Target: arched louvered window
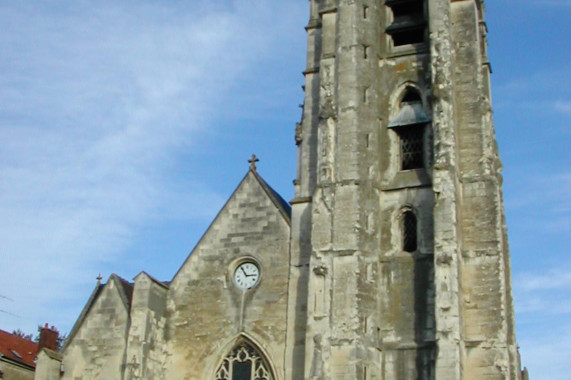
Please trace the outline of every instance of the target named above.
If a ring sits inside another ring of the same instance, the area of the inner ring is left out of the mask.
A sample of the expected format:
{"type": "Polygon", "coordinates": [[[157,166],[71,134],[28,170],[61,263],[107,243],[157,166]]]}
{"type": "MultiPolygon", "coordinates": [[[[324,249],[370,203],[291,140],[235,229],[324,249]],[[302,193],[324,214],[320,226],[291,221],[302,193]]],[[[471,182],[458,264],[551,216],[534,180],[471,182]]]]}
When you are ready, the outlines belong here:
{"type": "Polygon", "coordinates": [[[400,152],[401,170],[421,169],[429,166],[430,162],[427,152],[427,146],[430,142],[425,136],[427,133],[427,125],[430,121],[425,113],[421,97],[418,91],[412,87],[408,87],[398,105],[398,112],[395,117],[390,120],[389,127],[396,132],[399,137],[400,145],[400,152]]]}
{"type": "Polygon", "coordinates": [[[402,234],[403,250],[407,252],[413,252],[417,250],[417,219],[415,215],[412,211],[407,211],[403,213],[402,220],[402,234]]]}
{"type": "Polygon", "coordinates": [[[259,351],[253,345],[246,341],[242,340],[237,344],[223,360],[216,373],[215,380],[274,380],[267,362],[259,351]]]}

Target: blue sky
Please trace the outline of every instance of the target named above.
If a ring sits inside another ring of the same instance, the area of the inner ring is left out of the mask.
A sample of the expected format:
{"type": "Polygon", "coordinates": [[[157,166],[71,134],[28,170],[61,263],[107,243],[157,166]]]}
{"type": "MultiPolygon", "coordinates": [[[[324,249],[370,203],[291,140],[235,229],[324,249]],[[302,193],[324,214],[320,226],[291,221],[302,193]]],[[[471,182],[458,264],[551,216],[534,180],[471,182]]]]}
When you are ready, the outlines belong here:
{"type": "MultiPolygon", "coordinates": [[[[292,198],[295,161],[294,128],[301,115],[302,91],[308,4],[307,0],[161,1],[152,0],[46,1],[15,2],[0,0],[0,47],[0,179],[0,329],[34,331],[37,325],[47,322],[69,332],[101,272],[105,279],[114,272],[129,280],[143,269],[158,278],[169,281],[247,170],[247,159],[254,152],[260,157],[259,173],[288,200],[292,198]]],[[[504,168],[504,193],[511,249],[518,335],[523,358],[534,379],[563,379],[571,372],[571,262],[567,240],[571,233],[571,172],[570,168],[571,74],[570,38],[571,0],[488,0],[489,55],[491,60],[496,131],[504,168]]]]}

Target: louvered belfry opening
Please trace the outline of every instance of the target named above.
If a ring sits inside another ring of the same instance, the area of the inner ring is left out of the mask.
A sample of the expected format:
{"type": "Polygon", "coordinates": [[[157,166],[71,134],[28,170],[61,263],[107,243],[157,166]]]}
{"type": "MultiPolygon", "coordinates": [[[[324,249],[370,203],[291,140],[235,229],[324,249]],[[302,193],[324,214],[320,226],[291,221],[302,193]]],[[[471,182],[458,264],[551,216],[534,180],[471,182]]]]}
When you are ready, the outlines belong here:
{"type": "Polygon", "coordinates": [[[399,103],[399,108],[398,112],[391,120],[388,127],[393,129],[399,137],[400,161],[401,165],[400,170],[406,170],[421,169],[430,166],[430,158],[425,156],[427,145],[426,128],[430,121],[425,112],[420,94],[415,88],[410,87],[406,89],[399,103]]]}
{"type": "Polygon", "coordinates": [[[393,46],[399,46],[426,42],[426,29],[427,25],[425,13],[425,0],[386,0],[385,5],[389,7],[392,12],[393,21],[385,31],[393,38],[393,46]]]}
{"type": "Polygon", "coordinates": [[[420,127],[401,127],[398,132],[401,140],[401,148],[402,170],[417,169],[423,167],[423,139],[424,129],[421,125],[420,127]]]}

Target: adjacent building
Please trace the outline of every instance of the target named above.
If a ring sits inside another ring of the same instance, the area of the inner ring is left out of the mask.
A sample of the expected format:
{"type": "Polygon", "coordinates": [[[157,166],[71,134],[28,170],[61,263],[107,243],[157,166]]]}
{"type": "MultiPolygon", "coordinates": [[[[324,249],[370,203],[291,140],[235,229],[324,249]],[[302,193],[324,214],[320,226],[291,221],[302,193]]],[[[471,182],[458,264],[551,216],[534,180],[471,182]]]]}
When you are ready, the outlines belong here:
{"type": "MultiPolygon", "coordinates": [[[[11,380],[31,380],[35,378],[35,369],[40,357],[47,354],[60,360],[61,358],[57,351],[59,333],[52,325],[51,329],[47,324],[41,329],[38,342],[31,340],[30,338],[0,330],[0,379],[11,380]]],[[[59,379],[59,366],[57,372],[52,370],[52,368],[46,368],[48,372],[52,372],[57,375],[54,379],[59,379]]]]}

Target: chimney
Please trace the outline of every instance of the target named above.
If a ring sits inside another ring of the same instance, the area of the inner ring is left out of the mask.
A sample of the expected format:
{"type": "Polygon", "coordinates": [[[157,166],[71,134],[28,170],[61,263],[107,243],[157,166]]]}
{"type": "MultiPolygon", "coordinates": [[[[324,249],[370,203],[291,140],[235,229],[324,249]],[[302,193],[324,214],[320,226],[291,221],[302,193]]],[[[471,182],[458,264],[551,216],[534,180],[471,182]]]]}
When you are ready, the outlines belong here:
{"type": "Polygon", "coordinates": [[[57,341],[59,336],[59,332],[55,329],[54,325],[50,328],[47,322],[44,327],[40,329],[40,335],[38,347],[38,351],[43,348],[47,348],[54,351],[58,351],[58,345],[57,341]]]}

